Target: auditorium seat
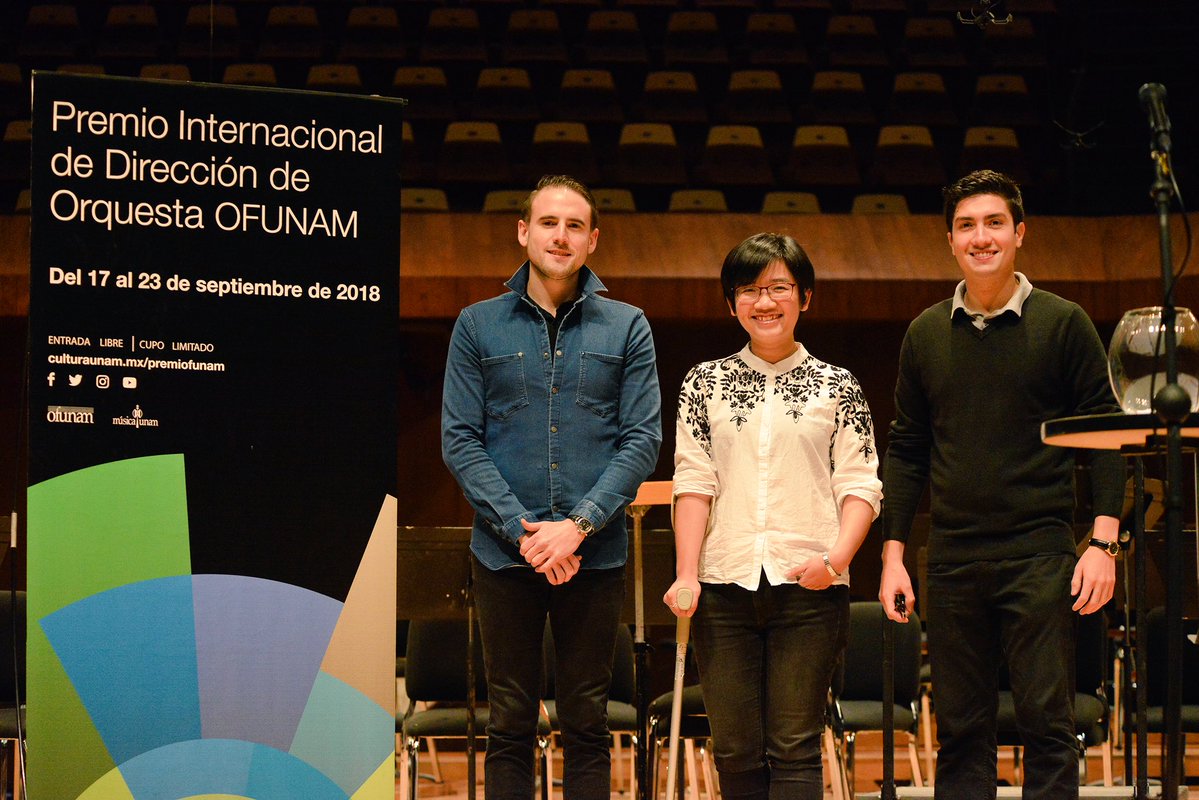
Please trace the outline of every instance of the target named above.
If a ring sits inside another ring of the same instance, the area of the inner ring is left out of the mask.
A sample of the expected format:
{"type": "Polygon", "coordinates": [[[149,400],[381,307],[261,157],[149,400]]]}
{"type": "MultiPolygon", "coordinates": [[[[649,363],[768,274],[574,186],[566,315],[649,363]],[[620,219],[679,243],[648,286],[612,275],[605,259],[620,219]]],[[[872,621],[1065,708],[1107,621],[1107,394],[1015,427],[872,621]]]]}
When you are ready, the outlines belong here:
{"type": "Polygon", "coordinates": [[[10,120],[5,126],[3,138],[0,142],[0,182],[14,186],[28,186],[30,179],[30,158],[32,138],[31,133],[32,128],[31,121],[27,119],[10,120]]]}
{"type": "Polygon", "coordinates": [[[851,207],[851,214],[909,214],[910,210],[905,196],[901,194],[886,193],[862,194],[854,197],[851,207]]]}
{"type": "Polygon", "coordinates": [[[28,80],[22,74],[21,66],[14,62],[2,62],[0,66],[0,120],[5,120],[28,114],[30,109],[28,80]]]}
{"type": "Polygon", "coordinates": [[[1038,73],[1046,67],[1048,62],[1043,38],[1039,34],[1030,18],[1023,15],[1014,15],[1010,23],[1002,25],[989,25],[984,28],[980,53],[981,65],[994,72],[1015,72],[1026,75],[1038,73]]]}
{"type": "Polygon", "coordinates": [[[439,212],[445,212],[450,211],[446,192],[440,188],[422,187],[403,187],[400,191],[400,203],[402,212],[420,211],[439,212]]]}
{"type": "Polygon", "coordinates": [[[485,213],[503,213],[519,217],[522,205],[530,193],[525,190],[491,190],[486,193],[481,210],[485,213]]]}
{"type": "Polygon", "coordinates": [[[451,88],[463,88],[474,85],[478,73],[488,62],[488,54],[477,11],[473,8],[437,7],[430,10],[417,55],[421,64],[441,67],[452,84],[451,88]]]}
{"type": "Polygon", "coordinates": [[[985,74],[977,78],[968,113],[968,120],[971,125],[1013,127],[1041,127],[1042,120],[1035,107],[1024,78],[1017,74],[985,74]]]}
{"type": "Polygon", "coordinates": [[[903,72],[895,75],[893,88],[884,119],[887,124],[910,124],[934,127],[949,127],[958,125],[958,118],[954,106],[941,75],[935,72],[903,72]]]}
{"type": "Polygon", "coordinates": [[[789,98],[793,103],[797,98],[801,86],[805,92],[810,81],[811,64],[808,51],[792,13],[774,12],[754,12],[748,16],[735,63],[753,67],[774,69],[785,75],[789,98]]]}
{"type": "Polygon", "coordinates": [[[597,159],[588,133],[587,126],[579,122],[540,122],[534,130],[525,175],[529,183],[535,183],[540,176],[546,174],[570,174],[589,186],[600,178],[597,159]]]}
{"type": "Polygon", "coordinates": [[[494,122],[480,121],[454,121],[447,126],[438,158],[437,177],[439,182],[480,191],[495,185],[510,183],[512,178],[509,162],[498,125],[494,122]]]}
{"type": "Polygon", "coordinates": [[[409,100],[404,116],[415,124],[426,123],[438,123],[440,129],[458,116],[445,71],[439,66],[401,66],[396,69],[391,86],[391,94],[409,100]]]}
{"type": "Polygon", "coordinates": [[[954,22],[949,14],[945,16],[911,18],[906,21],[899,53],[902,66],[910,70],[936,70],[947,72],[965,69],[967,62],[958,41],[954,22]]]}
{"type": "Polygon", "coordinates": [[[380,84],[386,76],[384,70],[388,71],[392,64],[404,61],[408,55],[408,49],[404,41],[405,31],[401,28],[397,9],[387,6],[368,6],[363,5],[350,8],[337,49],[337,60],[341,62],[362,64],[364,69],[364,77],[370,85],[380,84]]]}
{"type": "Polygon", "coordinates": [[[96,56],[107,64],[137,62],[160,58],[164,44],[155,7],[151,5],[116,4],[110,6],[96,44],[96,56]]]}
{"type": "Polygon", "coordinates": [[[558,86],[564,71],[568,68],[570,61],[568,48],[563,36],[558,16],[553,10],[519,8],[511,12],[499,50],[501,63],[507,66],[527,68],[538,90],[549,91],[558,86]]]}
{"type": "Polygon", "coordinates": [[[141,67],[138,74],[139,78],[155,80],[192,81],[191,69],[186,64],[176,63],[163,63],[161,64],[146,64],[141,67]]]}
{"type": "Polygon", "coordinates": [[[802,105],[798,114],[800,121],[806,124],[836,125],[848,128],[872,127],[877,124],[877,118],[861,73],[854,71],[828,70],[816,72],[807,101],[802,105]]]}
{"type": "Polygon", "coordinates": [[[632,11],[617,9],[594,10],[588,17],[581,42],[575,60],[578,67],[610,70],[621,96],[627,98],[640,89],[649,65],[648,51],[638,19],[632,11]]]}
{"type": "Polygon", "coordinates": [[[857,156],[851,145],[845,128],[838,126],[800,126],[796,130],[789,156],[780,173],[780,184],[798,188],[819,187],[823,207],[831,203],[848,209],[849,199],[861,188],[861,175],[857,156]]]}
{"type": "Polygon", "coordinates": [[[353,94],[363,93],[364,89],[361,73],[357,65],[351,64],[322,64],[311,66],[308,71],[304,87],[309,90],[353,94]]]}
{"type": "Polygon", "coordinates": [[[918,203],[917,211],[928,213],[937,208],[940,190],[948,181],[945,165],[933,141],[930,130],[926,126],[912,125],[887,125],[880,129],[869,175],[872,184],[880,190],[903,192],[912,201],[918,203]]]}
{"type": "MultiPolygon", "coordinates": [[[[613,177],[615,182],[633,188],[643,188],[639,196],[644,198],[654,206],[664,206],[669,196],[660,192],[643,191],[647,188],[662,187],[676,188],[687,184],[687,175],[683,157],[671,126],[667,124],[653,123],[629,123],[624,126],[618,143],[613,177]]],[[[648,207],[641,210],[658,210],[648,207]]]]}
{"type": "Polygon", "coordinates": [[[890,59],[873,17],[859,14],[839,14],[829,18],[825,33],[825,62],[830,69],[842,69],[884,71],[890,69],[890,59]]]}
{"type": "Polygon", "coordinates": [[[820,203],[816,194],[809,192],[783,191],[771,191],[764,196],[761,213],[817,214],[821,213],[820,203]]]}
{"type": "Polygon", "coordinates": [[[469,108],[469,116],[474,119],[489,119],[504,124],[505,133],[512,129],[507,123],[520,123],[522,128],[527,127],[526,136],[540,117],[540,113],[528,71],[517,67],[487,67],[480,71],[469,108]]]}
{"type": "Polygon", "coordinates": [[[17,47],[17,53],[22,60],[33,61],[37,67],[44,67],[47,60],[75,59],[83,53],[84,33],[81,27],[77,7],[70,3],[58,4],[36,4],[30,5],[17,47]]]}
{"type": "MultiPolygon", "coordinates": [[[[235,62],[242,57],[245,45],[236,8],[232,4],[224,3],[214,4],[198,3],[189,6],[176,48],[176,56],[179,60],[192,63],[194,69],[202,61],[206,64],[211,60],[220,63],[235,62]]],[[[208,74],[197,70],[195,74],[208,74]]]]}
{"type": "Polygon", "coordinates": [[[260,35],[256,58],[270,62],[309,62],[321,60],[325,56],[326,45],[315,7],[302,5],[276,5],[269,9],[265,25],[260,35]]]}
{"type": "Polygon", "coordinates": [[[779,72],[771,69],[738,70],[731,73],[719,116],[726,122],[733,124],[744,124],[761,126],[780,125],[791,127],[793,121],[790,107],[779,72]]]}
{"type": "Polygon", "coordinates": [[[563,74],[556,103],[553,108],[561,118],[587,123],[597,123],[619,126],[625,119],[623,107],[612,72],[606,69],[568,69],[563,74]]]}
{"type": "Polygon", "coordinates": [[[625,213],[637,211],[633,193],[629,189],[619,188],[597,188],[592,191],[598,210],[605,213],[616,212],[625,213]]]}
{"type": "Polygon", "coordinates": [[[100,76],[109,74],[107,68],[102,64],[91,62],[78,62],[74,63],[61,63],[54,72],[78,75],[87,75],[100,76]]]}
{"type": "Polygon", "coordinates": [[[278,87],[278,80],[275,68],[272,64],[264,63],[238,63],[231,64],[225,68],[221,82],[225,84],[247,86],[278,87]]]}
{"type": "Polygon", "coordinates": [[[756,127],[744,125],[716,125],[711,127],[703,152],[693,174],[693,185],[719,187],[727,192],[736,210],[755,210],[759,208],[763,190],[774,186],[774,178],[761,135],[756,127]]]}
{"type": "Polygon", "coordinates": [[[670,13],[662,45],[662,65],[669,70],[686,70],[694,73],[700,85],[706,92],[719,91],[726,84],[730,63],[728,48],[714,13],[706,11],[681,10],[670,13]]]}
{"type": "Polygon", "coordinates": [[[687,71],[671,70],[650,72],[646,76],[643,92],[635,105],[635,118],[654,123],[670,124],[686,159],[695,158],[706,136],[709,118],[706,100],[693,73],[687,71]]]}
{"type": "Polygon", "coordinates": [[[973,170],[985,168],[994,169],[1009,175],[1018,183],[1025,184],[1032,183],[1033,177],[1028,162],[1019,144],[1016,132],[1012,128],[1000,127],[971,127],[966,130],[958,166],[959,172],[965,174],[973,170]]]}
{"type": "Polygon", "coordinates": [[[708,189],[679,189],[671,193],[667,210],[671,212],[711,213],[727,213],[729,208],[724,195],[720,190],[708,189]]]}

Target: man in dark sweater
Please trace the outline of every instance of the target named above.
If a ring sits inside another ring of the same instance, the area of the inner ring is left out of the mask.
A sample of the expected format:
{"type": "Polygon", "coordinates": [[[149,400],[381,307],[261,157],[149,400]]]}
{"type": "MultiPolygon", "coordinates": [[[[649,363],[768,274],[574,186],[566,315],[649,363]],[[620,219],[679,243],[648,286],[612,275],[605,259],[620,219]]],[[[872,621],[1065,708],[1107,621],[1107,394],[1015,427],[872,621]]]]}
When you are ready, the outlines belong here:
{"type": "Polygon", "coordinates": [[[910,326],[903,342],[884,475],[884,543],[880,599],[892,620],[907,621],[895,607],[896,595],[915,600],[903,559],[905,542],[925,486],[931,484],[926,615],[940,745],[934,796],[948,800],[991,800],[996,797],[996,703],[998,667],[1006,660],[1025,749],[1024,800],[1061,800],[1078,795],[1078,757],[1073,720],[1075,613],[1097,613],[1111,597],[1115,580],[1114,552],[1123,497],[1124,469],[1118,453],[1099,452],[1092,460],[1094,526],[1089,547],[1078,557],[1073,536],[1074,452],[1040,442],[1040,423],[1051,418],[1118,411],[1108,383],[1104,350],[1093,324],[1078,305],[1036,288],[1014,266],[1025,232],[1021,194],[1014,181],[994,171],[975,171],[944,190],[949,246],[964,275],[952,297],[924,311],[910,326]]]}

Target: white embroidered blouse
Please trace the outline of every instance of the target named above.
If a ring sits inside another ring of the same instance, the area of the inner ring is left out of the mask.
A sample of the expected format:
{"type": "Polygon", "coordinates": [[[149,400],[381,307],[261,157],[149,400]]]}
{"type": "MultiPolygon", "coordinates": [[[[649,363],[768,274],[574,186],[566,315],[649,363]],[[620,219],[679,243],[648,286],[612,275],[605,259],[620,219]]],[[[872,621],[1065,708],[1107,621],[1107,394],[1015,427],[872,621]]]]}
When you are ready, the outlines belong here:
{"type": "MultiPolygon", "coordinates": [[[[877,518],[882,496],[871,414],[860,387],[853,374],[812,357],[800,343],[796,353],[774,365],[755,356],[748,346],[726,359],[700,363],[688,372],[679,395],[673,494],[694,493],[713,497],[700,558],[698,578],[703,583],[731,583],[756,591],[763,571],[772,586],[787,582],[786,572],[830,548],[838,538],[841,502],[851,494],[870,503],[877,518]]],[[[849,584],[847,569],[834,583],[849,584]]]]}

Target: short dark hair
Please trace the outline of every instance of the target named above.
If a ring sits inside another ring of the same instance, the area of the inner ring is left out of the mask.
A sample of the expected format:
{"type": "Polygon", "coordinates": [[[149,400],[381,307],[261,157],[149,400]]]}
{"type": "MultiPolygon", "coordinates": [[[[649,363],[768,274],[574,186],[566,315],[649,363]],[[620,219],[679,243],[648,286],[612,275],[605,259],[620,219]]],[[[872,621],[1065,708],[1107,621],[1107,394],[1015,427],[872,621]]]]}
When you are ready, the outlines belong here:
{"type": "Polygon", "coordinates": [[[947,230],[952,230],[954,217],[958,205],[967,198],[979,195],[990,194],[998,195],[1005,200],[1014,225],[1020,224],[1024,219],[1023,201],[1019,185],[1009,176],[993,170],[977,170],[962,177],[943,189],[944,209],[947,230]]]}
{"type": "Polygon", "coordinates": [[[784,234],[764,232],[750,236],[735,247],[726,255],[721,272],[721,284],[726,299],[731,303],[735,302],[734,292],[738,287],[752,284],[763,271],[774,262],[782,262],[789,270],[799,286],[801,299],[814,288],[815,277],[813,266],[805,251],[794,238],[784,234]]]}
{"type": "Polygon", "coordinates": [[[590,208],[591,216],[589,229],[595,229],[598,225],[598,211],[594,197],[586,185],[569,175],[543,175],[535,187],[521,205],[521,217],[527,225],[530,221],[532,204],[535,197],[542,189],[553,188],[564,188],[580,194],[587,202],[590,208]]]}

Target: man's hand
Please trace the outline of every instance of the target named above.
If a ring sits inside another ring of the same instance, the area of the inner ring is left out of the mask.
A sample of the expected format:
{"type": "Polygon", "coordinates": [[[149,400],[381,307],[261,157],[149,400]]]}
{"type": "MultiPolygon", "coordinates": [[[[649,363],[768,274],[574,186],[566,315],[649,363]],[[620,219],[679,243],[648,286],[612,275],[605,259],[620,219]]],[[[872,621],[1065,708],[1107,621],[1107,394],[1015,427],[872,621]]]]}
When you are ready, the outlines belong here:
{"type": "Polygon", "coordinates": [[[1078,597],[1071,608],[1081,614],[1089,614],[1101,609],[1113,596],[1115,584],[1115,558],[1095,547],[1088,546],[1085,551],[1078,559],[1071,583],[1071,595],[1078,597]]]}
{"type": "Polygon", "coordinates": [[[669,588],[663,597],[663,601],[676,617],[689,617],[693,616],[698,606],[698,601],[701,591],[700,583],[694,579],[678,578],[669,588]],[[676,602],[677,594],[680,589],[687,589],[691,591],[693,599],[689,609],[681,609],[676,602]]]}
{"type": "Polygon", "coordinates": [[[543,571],[549,583],[553,585],[560,585],[566,583],[577,573],[581,563],[579,557],[572,554],[562,561],[549,567],[538,571],[543,571]]]}
{"type": "Polygon", "coordinates": [[[572,520],[532,522],[521,519],[522,526],[529,533],[521,537],[520,552],[527,562],[539,572],[545,573],[550,568],[572,555],[585,538],[572,520]]]}
{"type": "Polygon", "coordinates": [[[886,541],[884,545],[883,565],[880,581],[879,600],[887,617],[897,622],[906,623],[908,619],[906,610],[913,608],[915,598],[909,575],[903,563],[903,543],[896,541],[886,541]],[[895,608],[895,599],[898,594],[905,598],[905,611],[902,615],[895,608]]]}

